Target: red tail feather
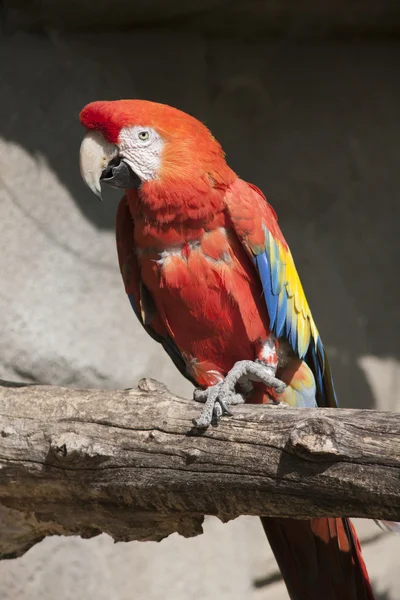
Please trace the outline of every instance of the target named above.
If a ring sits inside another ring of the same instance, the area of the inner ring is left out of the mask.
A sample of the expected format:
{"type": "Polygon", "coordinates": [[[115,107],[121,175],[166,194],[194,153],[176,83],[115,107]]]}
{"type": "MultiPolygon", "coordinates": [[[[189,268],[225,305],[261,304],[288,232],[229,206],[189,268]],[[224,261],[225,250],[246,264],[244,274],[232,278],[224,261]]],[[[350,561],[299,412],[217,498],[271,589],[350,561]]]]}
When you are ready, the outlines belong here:
{"type": "Polygon", "coordinates": [[[360,545],[354,528],[349,520],[344,518],[320,518],[307,521],[292,519],[262,518],[262,523],[286,584],[291,600],[375,600],[365,564],[362,557],[360,545]]]}

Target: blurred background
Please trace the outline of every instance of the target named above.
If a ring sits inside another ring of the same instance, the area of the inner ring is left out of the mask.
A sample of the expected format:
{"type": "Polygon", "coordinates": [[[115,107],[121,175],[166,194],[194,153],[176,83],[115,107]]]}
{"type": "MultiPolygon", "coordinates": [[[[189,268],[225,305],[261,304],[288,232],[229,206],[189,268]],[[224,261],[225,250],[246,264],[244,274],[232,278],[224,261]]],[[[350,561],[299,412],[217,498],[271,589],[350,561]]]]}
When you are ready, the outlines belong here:
{"type": "MultiPolygon", "coordinates": [[[[140,328],[125,296],[118,271],[114,237],[114,219],[119,195],[106,190],[106,202],[99,204],[82,185],[77,156],[83,132],[77,118],[85,103],[98,99],[143,98],[171,104],[203,120],[225,147],[229,164],[244,178],[260,186],[279,214],[281,226],[291,247],[316,320],[330,356],[341,405],[397,411],[400,405],[399,320],[400,117],[400,5],[398,0],[330,0],[322,4],[319,0],[117,0],[11,0],[1,3],[0,72],[0,377],[9,380],[87,387],[130,387],[145,375],[163,380],[176,393],[188,396],[192,391],[157,345],[140,328]]],[[[210,517],[206,522],[204,535],[188,541],[175,535],[160,543],[115,544],[105,535],[89,540],[58,538],[46,539],[19,559],[0,562],[0,593],[2,600],[165,600],[287,600],[288,596],[257,519],[244,517],[225,525],[210,517]]],[[[357,522],[378,600],[398,600],[400,539],[384,533],[368,521],[357,522]]]]}

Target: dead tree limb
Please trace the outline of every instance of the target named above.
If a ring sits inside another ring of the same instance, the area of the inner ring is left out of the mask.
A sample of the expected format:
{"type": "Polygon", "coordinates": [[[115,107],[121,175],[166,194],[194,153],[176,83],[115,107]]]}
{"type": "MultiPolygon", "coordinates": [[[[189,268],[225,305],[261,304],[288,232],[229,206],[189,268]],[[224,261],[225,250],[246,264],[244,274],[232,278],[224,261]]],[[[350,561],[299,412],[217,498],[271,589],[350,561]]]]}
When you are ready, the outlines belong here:
{"type": "Polygon", "coordinates": [[[201,405],[172,396],[164,386],[151,380],[142,380],[139,389],[120,391],[81,390],[42,386],[0,384],[0,558],[19,556],[45,536],[54,534],[92,536],[106,531],[116,540],[159,540],[176,531],[185,536],[200,534],[204,515],[216,515],[225,522],[242,514],[305,518],[327,515],[341,515],[400,520],[400,414],[358,410],[269,408],[249,405],[235,408],[234,416],[202,433],[192,429],[191,419],[198,415],[201,405]]]}

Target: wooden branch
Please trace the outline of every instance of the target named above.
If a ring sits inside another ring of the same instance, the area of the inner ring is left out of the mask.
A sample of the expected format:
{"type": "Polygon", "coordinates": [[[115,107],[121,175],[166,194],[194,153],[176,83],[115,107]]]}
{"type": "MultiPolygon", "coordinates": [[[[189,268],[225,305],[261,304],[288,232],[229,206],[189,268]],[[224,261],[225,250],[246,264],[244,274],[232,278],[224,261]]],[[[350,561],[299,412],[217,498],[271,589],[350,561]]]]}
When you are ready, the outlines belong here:
{"type": "Polygon", "coordinates": [[[164,386],[152,380],[142,380],[138,389],[119,391],[82,390],[3,383],[0,387],[0,557],[17,557],[45,536],[53,534],[91,536],[107,531],[115,540],[159,540],[176,531],[187,537],[201,533],[203,515],[216,515],[225,522],[242,514],[305,518],[328,515],[341,515],[400,520],[400,414],[356,410],[271,408],[260,406],[235,407],[234,416],[202,433],[191,428],[191,419],[198,415],[201,405],[172,396],[164,386]]]}

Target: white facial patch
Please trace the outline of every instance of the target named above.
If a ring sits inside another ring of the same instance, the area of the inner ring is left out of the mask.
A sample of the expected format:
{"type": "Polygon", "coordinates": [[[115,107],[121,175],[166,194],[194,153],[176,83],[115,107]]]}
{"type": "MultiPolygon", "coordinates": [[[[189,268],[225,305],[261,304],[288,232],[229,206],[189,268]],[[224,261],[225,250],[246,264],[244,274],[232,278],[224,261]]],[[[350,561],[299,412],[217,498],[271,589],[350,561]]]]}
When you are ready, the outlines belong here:
{"type": "Polygon", "coordinates": [[[134,127],[123,128],[119,135],[119,154],[129,165],[134,172],[143,182],[157,179],[161,165],[161,158],[164,142],[160,135],[153,128],[142,126],[132,126],[134,127]]]}

